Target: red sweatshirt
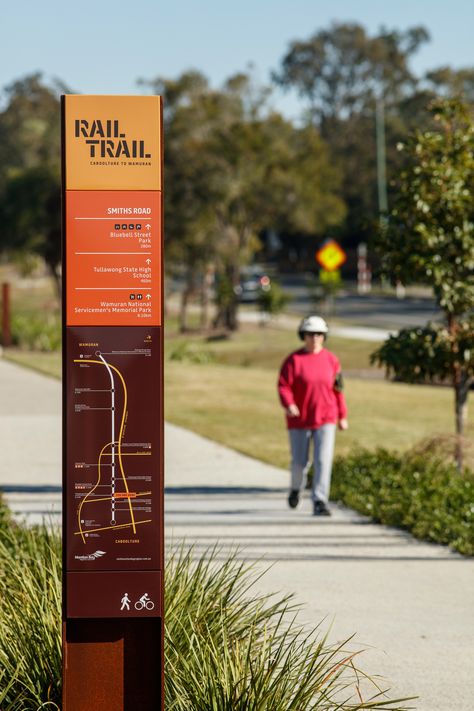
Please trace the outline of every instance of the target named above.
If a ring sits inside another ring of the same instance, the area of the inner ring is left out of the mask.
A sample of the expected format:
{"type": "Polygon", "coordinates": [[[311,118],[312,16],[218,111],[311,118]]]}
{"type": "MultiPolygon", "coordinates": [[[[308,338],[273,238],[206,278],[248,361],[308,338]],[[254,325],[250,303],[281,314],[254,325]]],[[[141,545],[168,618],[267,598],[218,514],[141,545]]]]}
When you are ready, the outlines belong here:
{"type": "Polygon", "coordinates": [[[301,412],[299,417],[287,417],[287,428],[316,429],[325,424],[336,423],[347,416],[347,409],[343,393],[334,388],[336,375],[340,372],[340,365],[336,356],[324,348],[318,353],[309,353],[303,347],[289,356],[284,362],[281,369],[278,384],[278,389],[281,402],[285,408],[292,404],[296,404],[301,412]]]}

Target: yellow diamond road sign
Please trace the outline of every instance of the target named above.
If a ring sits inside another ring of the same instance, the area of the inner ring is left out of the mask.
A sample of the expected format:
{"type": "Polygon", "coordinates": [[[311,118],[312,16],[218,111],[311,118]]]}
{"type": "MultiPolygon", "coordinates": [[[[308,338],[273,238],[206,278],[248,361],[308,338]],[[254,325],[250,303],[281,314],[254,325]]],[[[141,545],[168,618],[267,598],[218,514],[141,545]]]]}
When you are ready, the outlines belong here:
{"type": "Polygon", "coordinates": [[[346,260],[346,254],[344,251],[335,240],[328,240],[316,253],[315,258],[323,268],[328,271],[336,271],[346,260]]]}

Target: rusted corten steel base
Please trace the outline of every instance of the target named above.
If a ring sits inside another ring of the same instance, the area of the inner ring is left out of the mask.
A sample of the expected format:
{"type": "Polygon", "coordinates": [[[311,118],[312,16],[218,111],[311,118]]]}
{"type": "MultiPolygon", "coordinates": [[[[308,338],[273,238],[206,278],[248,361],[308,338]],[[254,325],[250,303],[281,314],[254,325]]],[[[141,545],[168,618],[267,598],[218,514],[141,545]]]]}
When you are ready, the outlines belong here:
{"type": "Polygon", "coordinates": [[[70,620],[63,625],[64,645],[64,673],[63,708],[68,711],[154,711],[163,707],[160,661],[161,655],[162,628],[160,619],[143,618],[126,620],[70,620]]]}

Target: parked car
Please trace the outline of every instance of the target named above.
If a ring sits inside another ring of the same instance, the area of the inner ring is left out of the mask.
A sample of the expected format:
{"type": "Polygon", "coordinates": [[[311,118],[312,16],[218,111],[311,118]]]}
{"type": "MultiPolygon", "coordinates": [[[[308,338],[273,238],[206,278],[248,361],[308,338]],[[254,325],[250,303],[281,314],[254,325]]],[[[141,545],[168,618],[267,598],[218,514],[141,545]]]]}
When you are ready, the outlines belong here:
{"type": "Polygon", "coordinates": [[[239,298],[241,302],[252,303],[257,301],[259,294],[263,291],[268,291],[271,287],[271,279],[260,267],[256,266],[242,268],[240,284],[235,288],[235,292],[239,298]]]}

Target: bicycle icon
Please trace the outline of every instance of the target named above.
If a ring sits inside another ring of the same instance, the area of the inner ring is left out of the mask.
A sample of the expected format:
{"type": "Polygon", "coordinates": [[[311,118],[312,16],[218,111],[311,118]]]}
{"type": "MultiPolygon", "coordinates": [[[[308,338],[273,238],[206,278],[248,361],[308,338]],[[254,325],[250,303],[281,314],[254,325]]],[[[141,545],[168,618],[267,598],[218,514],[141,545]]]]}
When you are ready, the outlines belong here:
{"type": "Polygon", "coordinates": [[[148,610],[153,610],[155,606],[153,602],[154,601],[148,600],[144,602],[140,600],[136,602],[134,606],[137,611],[142,610],[145,608],[148,610]]]}
{"type": "Polygon", "coordinates": [[[140,597],[138,601],[134,604],[135,609],[139,611],[145,609],[149,610],[153,610],[155,606],[154,603],[149,596],[148,593],[146,593],[140,597]]]}

